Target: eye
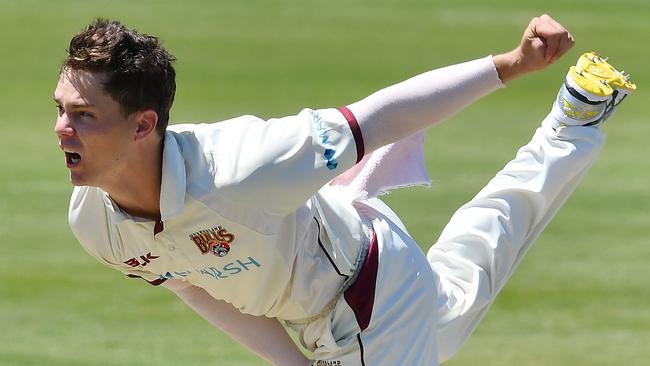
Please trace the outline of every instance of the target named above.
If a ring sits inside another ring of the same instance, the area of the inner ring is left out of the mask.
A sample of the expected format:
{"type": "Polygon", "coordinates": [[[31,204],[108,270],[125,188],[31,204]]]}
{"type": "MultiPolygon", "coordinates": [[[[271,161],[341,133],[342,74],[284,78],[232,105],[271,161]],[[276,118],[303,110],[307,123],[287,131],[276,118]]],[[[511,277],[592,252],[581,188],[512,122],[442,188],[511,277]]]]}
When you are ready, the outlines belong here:
{"type": "Polygon", "coordinates": [[[61,116],[64,112],[64,110],[62,106],[58,105],[56,105],[57,111],[59,116],[61,116]]]}
{"type": "Polygon", "coordinates": [[[79,111],[78,113],[80,117],[93,118],[94,118],[94,114],[90,112],[86,111],[79,111]]]}

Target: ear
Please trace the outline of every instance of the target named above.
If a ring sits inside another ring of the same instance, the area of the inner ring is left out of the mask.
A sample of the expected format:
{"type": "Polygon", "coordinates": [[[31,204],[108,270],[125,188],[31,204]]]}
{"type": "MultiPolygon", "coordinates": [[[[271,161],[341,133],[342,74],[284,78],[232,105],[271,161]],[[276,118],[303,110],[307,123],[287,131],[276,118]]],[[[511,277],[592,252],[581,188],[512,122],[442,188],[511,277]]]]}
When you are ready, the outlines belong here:
{"type": "Polygon", "coordinates": [[[137,113],[136,120],[137,118],[137,129],[135,132],[135,140],[141,140],[153,133],[155,133],[156,128],[158,119],[157,113],[153,109],[149,109],[137,113]]]}

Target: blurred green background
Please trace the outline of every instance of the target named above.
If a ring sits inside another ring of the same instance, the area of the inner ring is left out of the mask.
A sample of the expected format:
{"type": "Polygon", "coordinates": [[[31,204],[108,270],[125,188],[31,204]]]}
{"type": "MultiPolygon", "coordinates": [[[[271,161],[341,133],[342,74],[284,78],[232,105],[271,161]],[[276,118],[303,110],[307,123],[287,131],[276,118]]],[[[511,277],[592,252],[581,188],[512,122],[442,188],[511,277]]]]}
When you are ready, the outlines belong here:
{"type": "Polygon", "coordinates": [[[118,19],[140,31],[160,36],[169,50],[177,56],[178,88],[172,120],[178,122],[217,121],[244,113],[267,117],[293,114],[305,107],[339,106],[359,99],[375,90],[426,70],[514,48],[530,18],[548,12],[576,36],[576,48],[546,71],[515,82],[427,132],[427,160],[434,186],[397,192],[386,197],[425,249],[432,243],[455,209],[473,196],[528,138],[549,109],[567,69],[583,51],[598,50],[631,74],[640,88],[606,126],[610,140],[589,175],[532,249],[470,341],[448,365],[519,366],[544,365],[647,365],[650,361],[650,213],[649,74],[650,4],[647,0],[499,1],[380,0],[280,1],[22,1],[0,0],[0,106],[0,343],[0,365],[157,365],[261,365],[265,364],[203,321],[166,290],[154,288],[101,266],[83,251],[67,228],[66,213],[71,188],[53,130],[56,110],[51,96],[70,37],[97,16],[118,19]]]}

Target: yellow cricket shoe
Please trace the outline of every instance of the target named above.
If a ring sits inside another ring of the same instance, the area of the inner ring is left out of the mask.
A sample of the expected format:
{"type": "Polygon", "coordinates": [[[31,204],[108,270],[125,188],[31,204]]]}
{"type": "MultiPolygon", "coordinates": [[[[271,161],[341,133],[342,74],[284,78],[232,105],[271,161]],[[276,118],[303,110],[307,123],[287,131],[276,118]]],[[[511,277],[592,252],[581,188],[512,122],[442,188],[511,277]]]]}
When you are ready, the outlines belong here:
{"type": "Polygon", "coordinates": [[[602,57],[595,52],[588,52],[581,55],[576,65],[576,68],[589,76],[606,83],[611,87],[620,93],[627,95],[636,90],[636,85],[630,81],[630,77],[622,71],[618,71],[614,66],[608,63],[607,59],[602,57]]]}
{"type": "Polygon", "coordinates": [[[568,73],[567,78],[572,81],[571,85],[581,90],[581,94],[585,96],[588,99],[596,101],[604,100],[613,94],[614,90],[606,81],[578,68],[577,66],[571,66],[568,73]]]}
{"type": "Polygon", "coordinates": [[[550,115],[556,120],[555,126],[591,126],[600,124],[612,115],[619,103],[628,95],[636,89],[636,85],[631,82],[629,77],[615,68],[603,58],[594,52],[589,52],[581,55],[576,65],[570,68],[563,85],[560,89],[550,115]]]}

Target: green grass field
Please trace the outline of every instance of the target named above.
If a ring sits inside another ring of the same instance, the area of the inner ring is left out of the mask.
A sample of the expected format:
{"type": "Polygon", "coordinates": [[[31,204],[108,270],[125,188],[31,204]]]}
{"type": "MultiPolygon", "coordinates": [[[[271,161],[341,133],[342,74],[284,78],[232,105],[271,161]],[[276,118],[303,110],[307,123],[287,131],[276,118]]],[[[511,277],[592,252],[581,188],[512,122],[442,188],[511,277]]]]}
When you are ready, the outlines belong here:
{"type": "Polygon", "coordinates": [[[475,194],[527,139],[548,110],[569,65],[584,51],[597,49],[631,74],[641,90],[627,100],[615,118],[607,123],[608,143],[589,175],[532,249],[470,341],[448,365],[517,366],[550,365],[648,365],[650,357],[650,188],[649,70],[650,3],[646,0],[500,1],[381,0],[281,1],[68,1],[0,0],[0,69],[2,73],[0,139],[0,366],[260,365],[264,363],[202,320],[165,290],[154,288],[101,266],[83,251],[67,228],[66,211],[71,188],[53,130],[55,115],[52,93],[70,36],[98,16],[117,18],[143,32],[159,35],[178,58],[178,91],[171,119],[177,122],[215,121],[245,113],[267,117],[293,114],[304,107],[337,106],[354,101],[377,89],[429,69],[513,48],[530,18],[547,11],[571,30],[578,43],[568,55],[546,71],[515,82],[427,133],[427,158],[434,186],[397,192],[385,199],[402,215],[414,236],[426,248],[432,243],[455,209],[475,194]]]}

